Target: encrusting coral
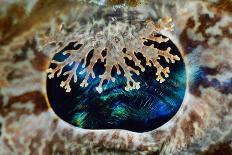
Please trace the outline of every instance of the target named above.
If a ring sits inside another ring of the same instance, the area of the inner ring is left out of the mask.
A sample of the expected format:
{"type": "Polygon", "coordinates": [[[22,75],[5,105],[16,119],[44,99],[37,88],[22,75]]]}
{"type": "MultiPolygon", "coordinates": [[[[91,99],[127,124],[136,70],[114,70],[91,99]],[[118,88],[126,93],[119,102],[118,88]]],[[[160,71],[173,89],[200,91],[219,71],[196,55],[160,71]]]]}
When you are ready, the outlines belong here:
{"type": "Polygon", "coordinates": [[[95,88],[100,94],[103,90],[103,83],[105,80],[114,82],[115,78],[110,74],[114,66],[117,68],[117,74],[121,74],[120,66],[123,70],[128,84],[125,86],[125,90],[140,89],[140,82],[136,82],[132,77],[133,73],[138,75],[146,69],[141,65],[141,61],[134,55],[139,52],[146,58],[146,65],[153,66],[157,69],[156,74],[156,80],[162,83],[168,77],[170,72],[169,67],[163,67],[158,61],[161,56],[165,58],[166,62],[173,62],[180,60],[179,56],[170,54],[171,48],[169,47],[165,50],[161,50],[151,46],[144,45],[144,41],[151,40],[160,43],[169,41],[169,39],[159,35],[161,30],[165,30],[172,31],[173,29],[172,19],[169,17],[164,18],[155,23],[151,20],[146,20],[145,27],[138,31],[135,26],[120,22],[111,22],[106,26],[102,26],[100,22],[96,22],[90,26],[90,24],[81,29],[76,32],[68,33],[65,30],[65,26],[61,25],[59,28],[59,33],[57,32],[43,38],[42,40],[45,44],[43,47],[44,51],[49,49],[49,52],[55,54],[60,52],[72,42],[75,43],[74,47],[81,46],[76,50],[67,50],[63,52],[64,55],[69,54],[69,55],[65,60],[60,62],[53,59],[51,63],[56,64],[56,68],[48,68],[48,78],[59,77],[62,73],[64,67],[74,63],[74,67],[70,70],[62,74],[68,76],[66,80],[61,82],[60,86],[64,88],[67,92],[71,92],[70,82],[73,78],[76,83],[77,79],[76,71],[79,64],[83,61],[81,74],[85,73],[85,77],[79,86],[87,88],[89,76],[95,77],[93,69],[94,66],[99,59],[104,63],[105,70],[103,74],[99,76],[100,80],[99,85],[95,88]],[[135,66],[139,67],[139,70],[133,68],[127,65],[124,58],[127,58],[135,63],[135,66]],[[87,56],[93,49],[93,56],[90,60],[90,64],[86,67],[87,56]],[[104,57],[101,53],[106,50],[106,54],[104,57]],[[126,48],[126,51],[122,50],[126,48]]]}

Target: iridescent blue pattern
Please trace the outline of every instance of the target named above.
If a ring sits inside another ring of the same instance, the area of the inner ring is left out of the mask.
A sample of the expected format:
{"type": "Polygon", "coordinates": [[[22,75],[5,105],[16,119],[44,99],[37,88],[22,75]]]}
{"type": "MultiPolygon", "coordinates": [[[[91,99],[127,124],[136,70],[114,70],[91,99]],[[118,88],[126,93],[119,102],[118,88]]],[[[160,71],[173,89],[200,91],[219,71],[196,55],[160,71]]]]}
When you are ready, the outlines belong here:
{"type": "MultiPolygon", "coordinates": [[[[142,73],[138,76],[134,75],[135,79],[141,83],[141,88],[137,90],[127,91],[123,90],[126,84],[125,78],[121,75],[117,75],[113,72],[116,79],[116,83],[110,82],[105,86],[103,91],[100,95],[96,90],[99,80],[99,78],[89,80],[89,85],[85,89],[79,86],[85,75],[80,75],[79,72],[81,67],[80,64],[77,73],[79,79],[77,83],[71,82],[72,89],[70,93],[66,93],[64,89],[60,87],[60,82],[67,78],[64,76],[47,80],[47,93],[50,104],[53,109],[58,116],[65,121],[77,127],[88,129],[123,129],[138,132],[146,132],[157,128],[164,124],[168,121],[176,114],[182,103],[185,95],[186,85],[186,74],[185,65],[178,49],[171,41],[167,43],[158,44],[153,42],[156,48],[165,49],[170,46],[172,49],[171,53],[176,54],[182,59],[173,64],[167,64],[163,58],[160,59],[160,63],[164,66],[170,67],[170,76],[161,84],[155,80],[155,73],[156,69],[152,67],[146,67],[146,71],[142,73]]],[[[103,64],[99,62],[94,68],[96,75],[102,74],[104,70],[103,64]]],[[[60,61],[64,60],[67,56],[63,56],[62,51],[55,55],[54,59],[60,61]]],[[[142,61],[142,65],[146,62],[140,53],[138,56],[142,61]]],[[[65,67],[64,71],[74,66],[65,67]]],[[[127,60],[129,65],[133,65],[133,63],[127,60]]],[[[70,44],[68,48],[72,48],[72,44],[70,44]]],[[[50,67],[54,67],[52,63],[50,67]]]]}

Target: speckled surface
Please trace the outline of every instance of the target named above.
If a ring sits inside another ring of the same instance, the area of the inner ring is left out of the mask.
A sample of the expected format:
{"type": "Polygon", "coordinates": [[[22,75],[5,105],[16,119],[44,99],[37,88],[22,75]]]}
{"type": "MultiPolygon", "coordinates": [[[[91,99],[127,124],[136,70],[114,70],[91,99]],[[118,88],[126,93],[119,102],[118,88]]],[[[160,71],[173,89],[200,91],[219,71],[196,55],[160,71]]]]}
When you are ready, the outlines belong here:
{"type": "Polygon", "coordinates": [[[155,154],[159,152],[162,154],[231,154],[232,124],[232,51],[232,6],[231,1],[227,0],[215,1],[210,2],[204,1],[162,1],[154,0],[150,5],[154,11],[149,13],[153,16],[158,17],[168,15],[172,16],[175,26],[175,33],[167,34],[182,51],[184,60],[188,67],[187,72],[189,80],[188,91],[180,110],[174,118],[166,124],[155,130],[144,133],[137,133],[124,130],[101,130],[97,131],[80,129],[67,124],[63,121],[57,118],[53,111],[47,106],[44,88],[45,87],[46,71],[48,67],[50,58],[47,54],[39,51],[35,39],[35,32],[42,31],[44,27],[52,27],[60,22],[58,16],[62,20],[71,15],[69,11],[73,9],[80,13],[85,13],[91,15],[85,7],[80,8],[80,5],[73,1],[58,0],[60,1],[24,0],[17,2],[4,0],[0,2],[1,6],[0,25],[0,88],[0,154],[4,155],[15,154],[78,154],[155,154]]]}

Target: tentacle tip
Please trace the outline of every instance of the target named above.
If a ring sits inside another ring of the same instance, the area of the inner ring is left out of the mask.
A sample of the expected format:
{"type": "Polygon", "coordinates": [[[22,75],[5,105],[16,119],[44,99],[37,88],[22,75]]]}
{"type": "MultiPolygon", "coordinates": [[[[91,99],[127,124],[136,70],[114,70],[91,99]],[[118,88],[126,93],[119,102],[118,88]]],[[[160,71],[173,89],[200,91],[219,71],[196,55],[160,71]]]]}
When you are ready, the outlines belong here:
{"type": "Polygon", "coordinates": [[[88,86],[88,82],[85,80],[84,79],[80,85],[82,87],[87,87],[88,86]]]}
{"type": "Polygon", "coordinates": [[[178,62],[180,59],[180,57],[176,55],[174,57],[178,62]]]}
{"type": "Polygon", "coordinates": [[[165,78],[168,78],[169,76],[169,74],[165,74],[165,78]]]}
{"type": "Polygon", "coordinates": [[[50,79],[54,78],[54,74],[49,74],[51,75],[48,75],[49,80],[50,79]]]}
{"type": "Polygon", "coordinates": [[[71,92],[71,88],[69,86],[66,90],[66,92],[69,92],[67,93],[71,92]]]}
{"type": "Polygon", "coordinates": [[[114,82],[115,82],[116,79],[112,77],[111,79],[113,83],[114,82]]]}
{"type": "Polygon", "coordinates": [[[102,93],[103,90],[102,87],[96,87],[96,89],[99,94],[102,93]]]}
{"type": "Polygon", "coordinates": [[[140,72],[138,71],[134,72],[137,74],[135,75],[140,75],[140,72]]]}
{"type": "Polygon", "coordinates": [[[140,82],[137,82],[135,86],[136,89],[138,90],[140,87],[140,82]]]}
{"type": "Polygon", "coordinates": [[[60,87],[64,88],[63,87],[65,86],[65,82],[63,80],[60,84],[60,87]]]}
{"type": "Polygon", "coordinates": [[[128,91],[129,91],[128,87],[125,87],[125,90],[128,91]]]}
{"type": "Polygon", "coordinates": [[[121,73],[121,71],[118,70],[117,73],[119,76],[121,73]]]}

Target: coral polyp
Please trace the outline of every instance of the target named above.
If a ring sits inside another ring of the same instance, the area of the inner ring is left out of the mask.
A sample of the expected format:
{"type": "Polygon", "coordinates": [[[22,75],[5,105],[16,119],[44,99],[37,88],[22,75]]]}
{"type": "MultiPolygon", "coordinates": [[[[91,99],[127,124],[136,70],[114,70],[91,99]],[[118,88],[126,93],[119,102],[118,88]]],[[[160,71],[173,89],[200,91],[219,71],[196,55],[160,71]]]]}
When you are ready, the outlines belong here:
{"type": "Polygon", "coordinates": [[[160,35],[162,30],[172,31],[173,29],[172,19],[170,17],[166,17],[155,23],[151,20],[146,20],[144,23],[144,27],[140,29],[134,25],[119,21],[112,21],[105,25],[100,21],[94,22],[90,27],[90,24],[81,28],[76,32],[68,33],[66,31],[65,25],[61,25],[59,28],[60,31],[51,35],[44,37],[43,40],[45,43],[44,49],[45,49],[54,54],[62,51],[71,43],[75,43],[75,47],[79,48],[76,50],[67,50],[63,51],[63,55],[67,55],[66,60],[60,61],[52,60],[52,62],[57,67],[48,69],[48,77],[51,78],[58,77],[62,74],[67,76],[66,80],[61,82],[60,86],[64,88],[67,93],[71,91],[70,83],[73,78],[75,83],[77,80],[76,72],[79,65],[82,65],[82,70],[79,74],[85,74],[85,77],[79,86],[83,87],[87,87],[90,76],[94,79],[96,77],[93,69],[94,66],[99,60],[104,63],[105,70],[103,74],[99,75],[100,81],[96,89],[100,94],[103,90],[103,85],[104,81],[110,82],[110,79],[113,83],[116,79],[111,75],[113,67],[117,69],[117,74],[121,74],[123,72],[127,81],[126,83],[125,90],[140,89],[140,82],[135,81],[133,77],[134,74],[139,75],[140,73],[145,71],[145,66],[142,65],[140,60],[136,56],[137,53],[141,53],[146,59],[146,63],[145,65],[156,68],[156,72],[154,78],[161,83],[168,77],[170,72],[169,67],[163,67],[158,61],[162,56],[168,62],[174,63],[180,60],[178,56],[170,53],[171,49],[169,46],[166,50],[161,50],[152,46],[148,46],[143,43],[146,41],[153,41],[159,43],[165,43],[170,39],[160,35]],[[63,73],[63,68],[68,65],[72,65],[74,63],[75,65],[71,69],[63,73]],[[132,60],[136,67],[131,67],[126,63],[126,59],[132,60]],[[87,56],[92,51],[94,52],[89,64],[87,64],[87,56]],[[106,54],[102,55],[104,51],[106,54]]]}

